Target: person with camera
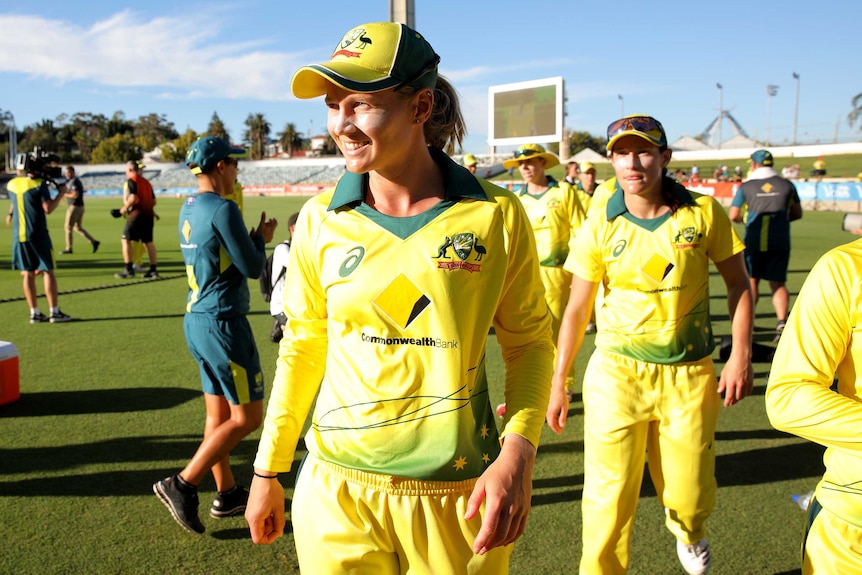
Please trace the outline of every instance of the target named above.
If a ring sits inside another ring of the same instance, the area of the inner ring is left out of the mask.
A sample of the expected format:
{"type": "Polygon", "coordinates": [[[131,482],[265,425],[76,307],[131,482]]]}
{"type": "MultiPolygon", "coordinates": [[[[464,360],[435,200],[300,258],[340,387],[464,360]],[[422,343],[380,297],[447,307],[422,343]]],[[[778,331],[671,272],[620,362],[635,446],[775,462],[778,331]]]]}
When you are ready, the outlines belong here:
{"type": "Polygon", "coordinates": [[[122,250],[125,266],[123,271],[113,274],[118,278],[127,279],[135,276],[134,263],[133,242],[142,242],[147,250],[150,266],[148,271],[144,274],[144,278],[158,278],[156,249],[153,240],[153,229],[156,216],[154,210],[156,200],[151,183],[143,175],[144,164],[134,160],[129,160],[126,166],[126,174],[128,178],[124,186],[124,204],[119,213],[127,216],[122,236],[122,250]]]}
{"type": "Polygon", "coordinates": [[[82,226],[82,221],[84,213],[84,202],[83,197],[85,190],[80,180],[76,175],[74,167],[70,165],[66,167],[65,174],[67,181],[67,186],[68,190],[65,195],[68,203],[64,228],[65,232],[65,248],[60,254],[73,254],[73,232],[76,232],[86,238],[92,246],[93,254],[98,250],[100,242],[88,233],[82,226]]]}
{"type": "Polygon", "coordinates": [[[60,168],[48,165],[60,159],[53,155],[37,152],[33,154],[19,154],[16,164],[17,176],[7,183],[11,206],[6,218],[7,227],[11,226],[13,234],[12,257],[12,268],[21,271],[24,295],[30,309],[30,324],[70,322],[71,317],[60,310],[58,302],[58,291],[54,268],[53,248],[48,229],[46,215],[53,212],[65,196],[66,191],[65,184],[56,184],[53,179],[60,176],[60,168]],[[35,276],[38,271],[42,273],[45,295],[50,307],[49,316],[44,315],[38,307],[35,276]],[[52,199],[49,184],[54,184],[59,191],[52,199]]]}

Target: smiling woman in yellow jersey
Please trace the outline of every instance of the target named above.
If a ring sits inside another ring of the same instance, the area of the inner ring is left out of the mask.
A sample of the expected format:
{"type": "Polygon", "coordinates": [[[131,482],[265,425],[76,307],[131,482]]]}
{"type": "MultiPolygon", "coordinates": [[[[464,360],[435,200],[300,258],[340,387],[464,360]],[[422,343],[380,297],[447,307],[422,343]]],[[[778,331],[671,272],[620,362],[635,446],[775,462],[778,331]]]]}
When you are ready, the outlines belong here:
{"type": "Polygon", "coordinates": [[[347,171],[334,188],[308,201],[299,214],[288,264],[289,281],[284,294],[286,325],[258,453],[246,516],[255,543],[271,543],[285,530],[284,492],[276,476],[291,469],[297,442],[312,404],[311,428],[304,438],[309,451],[298,475],[292,510],[298,559],[302,573],[505,573],[514,541],[524,532],[530,503],[532,469],[548,396],[554,355],[531,227],[518,200],[509,192],[476,177],[445,155],[461,140],[463,129],[455,90],[436,73],[439,57],[419,33],[400,23],[370,23],[352,29],[339,42],[329,62],[301,68],[293,77],[292,92],[299,98],[325,97],[329,131],[346,159],[347,171]],[[510,411],[499,435],[488,395],[484,347],[493,324],[506,364],[505,392],[510,411]]]}

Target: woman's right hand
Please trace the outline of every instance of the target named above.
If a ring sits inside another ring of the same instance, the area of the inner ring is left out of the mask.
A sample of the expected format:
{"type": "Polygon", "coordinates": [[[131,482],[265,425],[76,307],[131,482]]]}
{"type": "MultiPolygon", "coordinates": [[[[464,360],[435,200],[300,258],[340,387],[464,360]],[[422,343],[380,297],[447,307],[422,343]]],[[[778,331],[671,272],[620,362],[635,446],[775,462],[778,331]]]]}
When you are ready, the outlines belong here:
{"type": "Polygon", "coordinates": [[[557,434],[561,434],[566,424],[569,406],[569,399],[565,389],[565,378],[561,378],[561,382],[557,382],[556,376],[553,381],[551,391],[549,403],[546,415],[546,421],[550,428],[557,434]]]}
{"type": "MultiPolygon", "coordinates": [[[[244,517],[249,525],[252,541],[256,544],[270,544],[283,535],[285,524],[284,490],[277,478],[266,479],[255,475],[250,488],[249,497],[244,517]]],[[[272,473],[260,471],[261,475],[272,475],[272,473]]]]}

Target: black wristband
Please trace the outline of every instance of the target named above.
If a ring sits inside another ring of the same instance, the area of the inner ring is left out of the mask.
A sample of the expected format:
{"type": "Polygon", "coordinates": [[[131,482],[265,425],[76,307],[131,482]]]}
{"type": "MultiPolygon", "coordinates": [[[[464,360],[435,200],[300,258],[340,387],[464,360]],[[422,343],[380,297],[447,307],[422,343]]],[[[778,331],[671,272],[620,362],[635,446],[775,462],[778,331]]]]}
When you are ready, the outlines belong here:
{"type": "Polygon", "coordinates": [[[279,476],[277,474],[272,476],[262,475],[253,470],[253,475],[264,479],[275,479],[279,476]]]}

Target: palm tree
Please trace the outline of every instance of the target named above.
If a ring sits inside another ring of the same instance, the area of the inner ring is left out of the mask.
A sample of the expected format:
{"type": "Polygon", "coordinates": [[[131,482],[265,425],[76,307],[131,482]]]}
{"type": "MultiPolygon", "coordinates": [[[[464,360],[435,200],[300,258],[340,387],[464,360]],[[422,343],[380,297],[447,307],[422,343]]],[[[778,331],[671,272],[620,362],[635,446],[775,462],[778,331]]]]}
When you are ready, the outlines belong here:
{"type": "Polygon", "coordinates": [[[214,112],[208,126],[207,133],[213,136],[218,137],[230,143],[230,137],[222,121],[216,112],[214,112]]]}
{"type": "Polygon", "coordinates": [[[302,140],[301,136],[297,130],[295,124],[291,123],[287,123],[280,135],[279,142],[283,150],[287,152],[289,156],[293,156],[294,149],[302,147],[302,140]]]}
{"type": "MultiPolygon", "coordinates": [[[[853,110],[848,114],[848,122],[852,129],[858,119],[862,118],[862,93],[855,95],[852,101],[853,110]]],[[[862,129],[862,126],[859,127],[862,129]]]]}
{"type": "Polygon", "coordinates": [[[271,131],[271,126],[262,113],[255,113],[248,116],[244,124],[248,127],[243,138],[251,144],[251,159],[262,159],[265,154],[265,147],[267,139],[271,131]]]}

